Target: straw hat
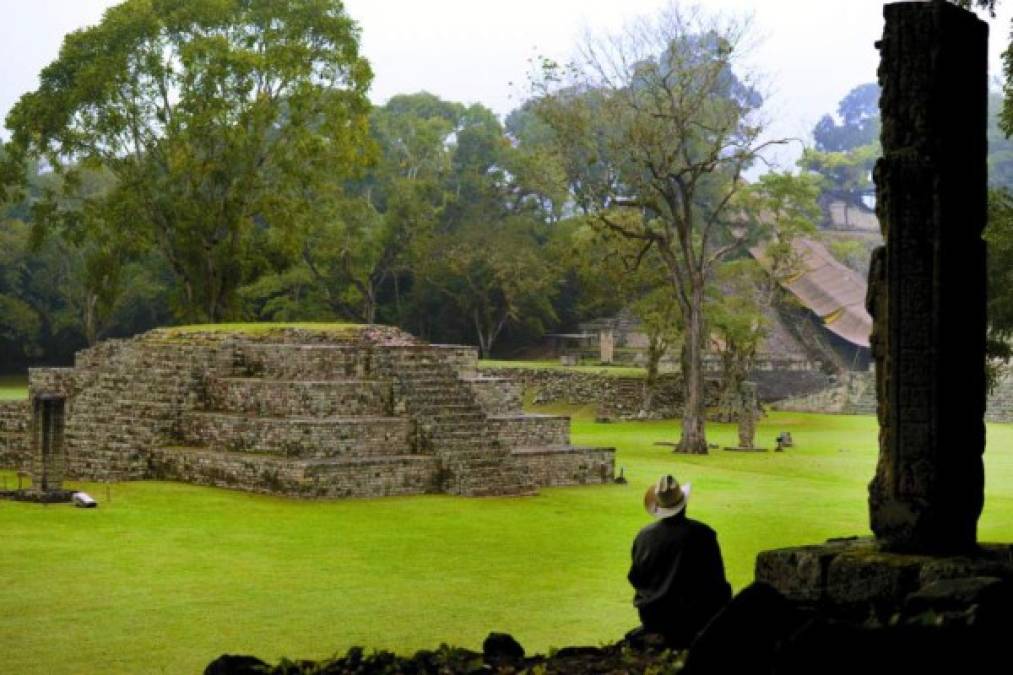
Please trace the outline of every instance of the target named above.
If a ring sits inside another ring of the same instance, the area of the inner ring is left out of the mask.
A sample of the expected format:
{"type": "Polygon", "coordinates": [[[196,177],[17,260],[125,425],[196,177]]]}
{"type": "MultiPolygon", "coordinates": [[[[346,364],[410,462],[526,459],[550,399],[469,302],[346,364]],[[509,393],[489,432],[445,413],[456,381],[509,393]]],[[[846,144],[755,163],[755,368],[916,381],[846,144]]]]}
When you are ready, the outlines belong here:
{"type": "Polygon", "coordinates": [[[644,506],[647,513],[656,518],[661,519],[674,516],[683,511],[690,495],[691,487],[690,483],[680,486],[672,475],[661,476],[656,483],[648,487],[644,497],[644,506]]]}

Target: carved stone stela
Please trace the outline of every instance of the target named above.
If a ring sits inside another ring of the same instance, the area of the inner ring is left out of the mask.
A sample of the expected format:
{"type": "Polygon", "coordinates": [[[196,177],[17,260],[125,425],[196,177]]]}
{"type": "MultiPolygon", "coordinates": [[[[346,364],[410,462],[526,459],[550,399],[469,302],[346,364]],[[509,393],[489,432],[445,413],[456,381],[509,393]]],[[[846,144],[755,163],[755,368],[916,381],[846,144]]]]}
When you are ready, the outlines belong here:
{"type": "Polygon", "coordinates": [[[987,26],[972,13],[943,2],[905,2],[886,5],[880,71],[883,157],[876,166],[877,210],[886,244],[873,254],[867,303],[874,320],[871,340],[876,366],[880,452],[876,472],[869,489],[870,524],[876,538],[845,538],[822,544],[761,552],[756,561],[756,580],[769,583],[792,602],[838,619],[864,621],[877,616],[882,628],[925,625],[919,608],[932,606],[934,620],[977,629],[983,598],[1013,590],[1013,545],[977,543],[977,524],[984,500],[985,388],[985,246],[981,237],[987,214],[986,126],[987,100],[987,26]]]}
{"type": "Polygon", "coordinates": [[[943,3],[906,2],[886,6],[886,29],[879,45],[883,158],[876,165],[877,211],[886,244],[873,255],[868,303],[874,322],[871,342],[876,363],[881,452],[875,477],[870,486],[870,522],[882,549],[927,553],[968,551],[975,546],[977,521],[983,505],[985,297],[985,247],[981,235],[987,216],[986,170],[987,25],[972,14],[943,3]]]}

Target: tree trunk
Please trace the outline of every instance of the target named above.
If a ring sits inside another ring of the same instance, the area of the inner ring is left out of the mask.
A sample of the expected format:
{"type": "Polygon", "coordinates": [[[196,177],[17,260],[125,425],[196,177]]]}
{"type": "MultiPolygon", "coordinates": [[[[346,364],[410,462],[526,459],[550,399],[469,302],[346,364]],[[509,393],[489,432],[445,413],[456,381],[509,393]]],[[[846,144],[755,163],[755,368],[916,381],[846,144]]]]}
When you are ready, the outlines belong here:
{"type": "Polygon", "coordinates": [[[98,298],[97,294],[90,292],[86,292],[85,306],[83,320],[85,337],[89,346],[94,346],[98,340],[97,336],[98,332],[97,327],[97,308],[98,298]]]}
{"type": "Polygon", "coordinates": [[[491,345],[492,339],[491,332],[487,335],[483,330],[481,321],[477,310],[475,310],[473,314],[473,319],[479,343],[480,358],[489,358],[489,354],[491,350],[491,345]]]}
{"type": "Polygon", "coordinates": [[[686,332],[682,352],[682,375],[684,394],[684,407],[682,423],[682,433],[676,452],[695,454],[708,454],[708,447],[705,434],[705,402],[703,363],[704,339],[702,307],[703,303],[703,291],[701,283],[698,288],[692,290],[692,299],[686,319],[686,332]]]}
{"type": "Polygon", "coordinates": [[[649,415],[653,407],[654,396],[656,391],[660,359],[666,351],[666,346],[663,339],[656,336],[651,336],[649,340],[646,381],[643,399],[641,403],[641,410],[644,415],[649,415]]]}
{"type": "Polygon", "coordinates": [[[374,324],[375,322],[377,306],[376,297],[376,292],[372,282],[368,282],[365,288],[365,298],[364,317],[367,324],[374,324]]]}

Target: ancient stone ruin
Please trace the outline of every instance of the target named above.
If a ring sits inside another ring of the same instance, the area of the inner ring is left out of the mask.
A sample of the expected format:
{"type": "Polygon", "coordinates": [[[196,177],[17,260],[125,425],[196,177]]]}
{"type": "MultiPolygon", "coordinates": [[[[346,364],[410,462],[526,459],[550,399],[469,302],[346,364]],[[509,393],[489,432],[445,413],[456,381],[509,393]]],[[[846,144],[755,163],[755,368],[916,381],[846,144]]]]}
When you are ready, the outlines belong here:
{"type": "MultiPolygon", "coordinates": [[[[470,496],[531,494],[537,487],[607,482],[613,477],[614,451],[570,446],[568,417],[523,414],[520,386],[508,379],[479,377],[474,348],[426,344],[396,329],[378,326],[350,326],[328,330],[278,329],[251,332],[156,330],[129,340],[110,340],[77,354],[74,368],[31,370],[29,387],[35,402],[54,395],[66,398],[64,473],[69,478],[97,480],[165,479],[299,497],[358,497],[442,492],[470,496]]],[[[29,462],[28,435],[7,434],[0,460],[20,468],[29,462]]]]}
{"type": "Polygon", "coordinates": [[[64,443],[65,413],[65,399],[58,395],[44,394],[35,397],[33,401],[31,474],[33,491],[45,493],[62,491],[66,457],[64,443]]]}
{"type": "Polygon", "coordinates": [[[942,2],[887,4],[880,70],[883,156],[876,168],[877,208],[886,244],[873,255],[868,303],[874,318],[872,342],[876,362],[880,455],[869,498],[870,522],[876,539],[843,539],[820,545],[764,552],[757,558],[756,579],[770,584],[791,600],[835,617],[848,617],[914,629],[931,609],[933,626],[956,626],[976,630],[986,618],[979,610],[1013,589],[1013,546],[977,544],[976,526],[983,505],[985,280],[985,251],[981,236],[986,218],[986,164],[987,26],[971,13],[942,2]]]}

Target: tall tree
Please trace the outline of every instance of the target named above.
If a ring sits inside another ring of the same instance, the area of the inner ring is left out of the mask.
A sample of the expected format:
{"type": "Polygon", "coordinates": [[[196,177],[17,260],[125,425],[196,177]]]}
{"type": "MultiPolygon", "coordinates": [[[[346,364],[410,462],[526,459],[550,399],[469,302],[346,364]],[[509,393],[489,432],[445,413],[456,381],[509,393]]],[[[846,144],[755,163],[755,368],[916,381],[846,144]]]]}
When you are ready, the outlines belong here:
{"type": "Polygon", "coordinates": [[[584,42],[579,59],[564,69],[549,61],[535,83],[539,115],[555,130],[558,142],[565,147],[603,147],[605,152],[588,157],[609,179],[597,181],[597,198],[586,200],[599,225],[640,243],[642,255],[656,249],[665,271],[666,281],[678,303],[685,328],[681,362],[686,397],[679,451],[706,454],[703,354],[706,347],[705,290],[719,261],[740,245],[731,202],[744,185],[742,174],[758,157],[762,150],[776,141],[761,141],[762,126],[757,114],[762,102],[756,91],[732,71],[747,29],[745,24],[719,21],[673,4],[653,19],[641,19],[620,34],[584,42]]]}
{"type": "Polygon", "coordinates": [[[721,367],[721,393],[718,413],[722,421],[732,422],[739,410],[740,387],[753,369],[758,351],[769,330],[769,322],[764,312],[771,304],[769,276],[751,259],[742,258],[722,264],[708,295],[708,303],[713,351],[718,356],[721,367]]]}
{"type": "MultiPolygon", "coordinates": [[[[7,159],[17,163],[41,156],[62,179],[60,194],[47,194],[35,207],[35,225],[44,227],[65,217],[68,210],[106,220],[110,227],[141,228],[164,256],[177,280],[179,314],[187,318],[215,321],[237,314],[236,290],[266,268],[257,258],[265,245],[283,241],[316,215],[317,204],[340,197],[341,180],[368,159],[366,92],[372,77],[368,63],[358,54],[358,30],[338,0],[219,0],[129,0],[108,10],[99,25],[67,35],[58,59],[42,70],[39,89],[23,96],[6,119],[12,134],[7,159]],[[111,173],[116,186],[99,196],[78,193],[79,171],[100,169],[111,173]]],[[[18,173],[6,168],[2,174],[10,179],[18,173]]]]}
{"type": "Polygon", "coordinates": [[[880,127],[879,106],[880,86],[876,83],[866,83],[853,88],[839,103],[837,112],[840,121],[836,120],[830,115],[824,115],[814,127],[813,134],[816,150],[823,152],[844,152],[878,142],[880,127]]]}
{"type": "Polygon", "coordinates": [[[989,360],[987,371],[987,380],[991,388],[996,384],[1013,355],[1010,344],[1013,339],[1013,193],[1006,189],[994,188],[989,191],[989,217],[984,236],[988,246],[988,320],[987,353],[989,360]]]}
{"type": "Polygon", "coordinates": [[[435,287],[472,326],[483,358],[489,358],[497,340],[505,329],[511,325],[527,327],[539,335],[556,318],[552,305],[556,282],[553,268],[531,233],[531,223],[521,218],[511,218],[491,230],[477,229],[461,231],[442,237],[432,249],[432,255],[427,262],[421,262],[427,283],[435,287]]]}

